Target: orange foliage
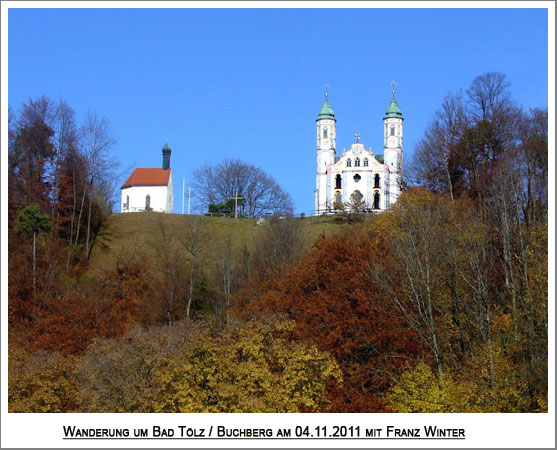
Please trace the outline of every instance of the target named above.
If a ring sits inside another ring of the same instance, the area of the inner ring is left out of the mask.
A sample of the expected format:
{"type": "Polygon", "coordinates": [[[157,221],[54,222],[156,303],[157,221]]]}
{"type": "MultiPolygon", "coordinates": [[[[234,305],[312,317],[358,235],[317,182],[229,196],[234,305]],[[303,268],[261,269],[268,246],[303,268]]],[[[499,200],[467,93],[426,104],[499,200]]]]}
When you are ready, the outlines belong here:
{"type": "Polygon", "coordinates": [[[237,302],[240,315],[285,315],[296,322],[293,338],[313,343],[332,354],[343,369],[343,386],[331,389],[331,411],[346,412],[385,411],[387,407],[381,396],[391,387],[393,375],[401,372],[410,360],[421,355],[422,351],[416,337],[390,302],[373,283],[369,274],[370,262],[382,259],[387,265],[386,256],[371,244],[370,240],[360,233],[352,237],[345,235],[328,238],[321,236],[310,253],[304,257],[300,263],[283,273],[277,273],[268,281],[238,294],[237,302]]]}
{"type": "Polygon", "coordinates": [[[120,336],[138,323],[145,324],[155,323],[157,316],[157,306],[149,303],[153,295],[146,280],[150,279],[145,266],[134,260],[125,260],[120,257],[115,268],[82,283],[77,287],[69,287],[55,297],[46,301],[37,312],[37,316],[31,327],[33,348],[60,352],[64,354],[82,354],[93,338],[99,336],[111,338],[120,336]]]}

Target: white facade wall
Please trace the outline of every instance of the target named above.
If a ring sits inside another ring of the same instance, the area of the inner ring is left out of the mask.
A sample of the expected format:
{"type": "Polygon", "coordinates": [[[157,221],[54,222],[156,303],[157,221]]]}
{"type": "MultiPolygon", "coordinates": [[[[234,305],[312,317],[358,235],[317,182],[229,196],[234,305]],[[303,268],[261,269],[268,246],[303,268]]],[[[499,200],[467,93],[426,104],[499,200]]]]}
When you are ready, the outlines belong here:
{"type": "Polygon", "coordinates": [[[384,194],[385,185],[384,180],[388,173],[385,165],[376,161],[374,154],[369,150],[365,150],[363,143],[356,143],[347,151],[331,169],[333,181],[339,173],[342,178],[342,184],[344,192],[343,201],[352,201],[352,197],[355,191],[359,191],[362,195],[367,207],[373,207],[374,197],[375,191],[380,194],[380,209],[385,209],[384,194]],[[379,174],[379,188],[375,188],[375,176],[379,174]],[[355,166],[356,157],[360,159],[360,166],[355,166]],[[361,177],[359,181],[354,180],[356,174],[361,177]],[[369,166],[364,166],[364,161],[367,158],[369,166]],[[351,167],[346,166],[349,158],[351,162],[351,167]]]}
{"type": "Polygon", "coordinates": [[[170,214],[173,213],[173,204],[174,200],[173,195],[173,186],[172,173],[171,171],[169,175],[168,188],[166,205],[166,209],[165,212],[170,214]]]}
{"type": "Polygon", "coordinates": [[[170,178],[168,186],[134,186],[122,189],[121,202],[121,212],[136,212],[145,211],[147,194],[150,196],[150,206],[154,212],[159,212],[172,213],[173,196],[172,191],[172,182],[170,178]],[[129,196],[129,204],[127,209],[123,206],[127,202],[129,196]]]}
{"type": "Polygon", "coordinates": [[[386,188],[389,184],[389,172],[386,165],[377,161],[372,151],[366,149],[362,143],[354,143],[348,151],[344,152],[340,158],[335,164],[328,166],[326,174],[318,175],[319,203],[319,214],[325,213],[332,208],[337,192],[341,193],[342,202],[351,202],[353,194],[358,190],[361,194],[368,208],[374,208],[374,193],[379,192],[379,211],[387,208],[386,188]],[[341,189],[336,189],[336,181],[337,175],[341,175],[341,189]],[[379,187],[375,188],[375,177],[378,173],[379,177],[379,187]],[[356,157],[360,159],[360,166],[355,166],[356,157]],[[355,174],[360,176],[359,182],[354,179],[355,174]],[[346,166],[349,158],[351,162],[351,167],[346,166]],[[367,157],[368,166],[364,166],[364,161],[367,157]]]}

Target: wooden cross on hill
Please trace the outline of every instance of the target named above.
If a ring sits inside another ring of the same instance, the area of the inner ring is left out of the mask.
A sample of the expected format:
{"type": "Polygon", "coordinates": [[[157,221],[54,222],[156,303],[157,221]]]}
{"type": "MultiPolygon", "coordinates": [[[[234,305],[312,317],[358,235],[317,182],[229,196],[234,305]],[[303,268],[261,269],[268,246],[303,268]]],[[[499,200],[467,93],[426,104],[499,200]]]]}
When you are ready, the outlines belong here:
{"type": "Polygon", "coordinates": [[[241,200],[245,197],[241,196],[238,196],[238,190],[236,190],[236,195],[233,197],[230,198],[235,200],[235,218],[237,218],[237,212],[238,200],[241,200]]]}

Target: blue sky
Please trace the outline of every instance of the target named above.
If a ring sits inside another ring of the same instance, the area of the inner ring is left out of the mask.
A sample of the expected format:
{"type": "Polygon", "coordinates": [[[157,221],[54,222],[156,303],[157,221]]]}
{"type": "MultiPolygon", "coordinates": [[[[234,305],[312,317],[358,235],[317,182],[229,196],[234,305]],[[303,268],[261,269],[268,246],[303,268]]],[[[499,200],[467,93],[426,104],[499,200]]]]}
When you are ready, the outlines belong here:
{"type": "Polygon", "coordinates": [[[172,149],[171,163],[175,187],[175,212],[181,212],[182,176],[189,186],[192,170],[206,163],[217,163],[226,158],[238,158],[259,167],[273,176],[294,198],[297,213],[313,210],[315,179],[315,120],[323,100],[323,84],[329,84],[329,98],[337,119],[337,151],[350,146],[357,131],[363,143],[382,154],[382,118],[390,100],[390,80],[397,80],[397,99],[405,117],[404,159],[411,157],[414,147],[447,93],[468,87],[476,75],[497,70],[507,76],[514,99],[526,107],[548,107],[548,17],[546,9],[10,9],[8,17],[8,103],[17,110],[25,100],[44,94],[54,99],[64,98],[82,116],[88,108],[108,117],[118,142],[112,151],[124,167],[158,167],[162,163],[161,149],[167,138],[172,149]]]}

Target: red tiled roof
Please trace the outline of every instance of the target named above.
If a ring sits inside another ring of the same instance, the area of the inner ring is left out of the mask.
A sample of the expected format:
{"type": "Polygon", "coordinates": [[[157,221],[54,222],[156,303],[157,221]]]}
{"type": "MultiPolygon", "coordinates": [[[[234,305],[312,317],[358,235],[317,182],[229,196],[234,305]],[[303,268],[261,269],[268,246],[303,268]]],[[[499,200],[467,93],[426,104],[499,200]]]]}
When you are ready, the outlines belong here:
{"type": "Polygon", "coordinates": [[[170,169],[164,170],[161,168],[136,168],[122,186],[121,189],[122,189],[134,186],[164,186],[168,185],[170,173],[170,169]]]}

